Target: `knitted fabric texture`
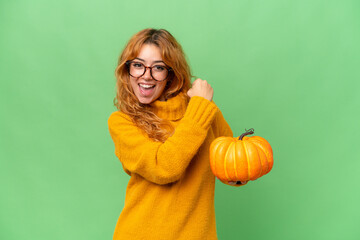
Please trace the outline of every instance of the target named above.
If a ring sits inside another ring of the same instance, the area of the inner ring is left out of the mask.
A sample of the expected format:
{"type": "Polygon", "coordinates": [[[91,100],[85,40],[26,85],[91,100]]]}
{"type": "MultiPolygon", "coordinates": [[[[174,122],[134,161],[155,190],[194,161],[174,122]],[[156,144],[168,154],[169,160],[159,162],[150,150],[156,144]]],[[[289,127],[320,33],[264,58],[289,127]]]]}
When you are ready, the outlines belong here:
{"type": "Polygon", "coordinates": [[[121,112],[117,111],[111,114],[108,120],[109,130],[115,145],[115,153],[121,162],[124,170],[131,176],[127,187],[124,206],[115,228],[113,240],[131,239],[140,240],[144,239],[159,240],[217,240],[215,217],[214,200],[215,178],[211,171],[209,161],[209,146],[216,137],[223,136],[232,136],[232,131],[215,104],[201,97],[192,97],[187,105],[183,97],[179,95],[165,102],[155,101],[152,105],[154,111],[159,117],[169,120],[176,130],[164,143],[156,142],[151,139],[131,121],[130,117],[121,112]]]}

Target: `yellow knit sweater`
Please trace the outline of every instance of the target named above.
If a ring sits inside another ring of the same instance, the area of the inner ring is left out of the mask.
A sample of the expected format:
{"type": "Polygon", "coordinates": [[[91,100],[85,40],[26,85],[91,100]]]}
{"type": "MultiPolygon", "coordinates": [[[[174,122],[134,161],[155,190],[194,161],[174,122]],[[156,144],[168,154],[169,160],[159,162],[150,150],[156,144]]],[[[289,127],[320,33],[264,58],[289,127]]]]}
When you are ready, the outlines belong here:
{"type": "Polygon", "coordinates": [[[217,239],[214,203],[215,178],[211,171],[209,163],[209,145],[217,136],[232,136],[232,132],[219,110],[215,104],[201,97],[192,97],[187,106],[182,97],[179,95],[165,102],[155,101],[152,105],[154,111],[159,117],[169,120],[175,129],[175,133],[163,143],[153,141],[138,128],[134,124],[128,116],[119,111],[112,113],[108,120],[109,130],[115,145],[115,153],[121,162],[125,171],[131,176],[127,187],[124,207],[117,222],[113,238],[117,240],[210,240],[217,239]]]}

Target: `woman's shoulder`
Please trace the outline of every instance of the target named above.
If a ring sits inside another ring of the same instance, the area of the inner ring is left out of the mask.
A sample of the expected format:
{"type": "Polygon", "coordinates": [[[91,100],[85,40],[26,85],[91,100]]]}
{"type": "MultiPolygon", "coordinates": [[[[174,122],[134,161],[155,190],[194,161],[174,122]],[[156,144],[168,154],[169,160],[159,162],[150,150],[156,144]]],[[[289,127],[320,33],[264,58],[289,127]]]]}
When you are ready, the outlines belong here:
{"type": "Polygon", "coordinates": [[[115,123],[122,123],[120,122],[127,123],[132,123],[131,117],[126,114],[120,111],[116,111],[111,113],[108,119],[108,123],[109,125],[115,123]]]}

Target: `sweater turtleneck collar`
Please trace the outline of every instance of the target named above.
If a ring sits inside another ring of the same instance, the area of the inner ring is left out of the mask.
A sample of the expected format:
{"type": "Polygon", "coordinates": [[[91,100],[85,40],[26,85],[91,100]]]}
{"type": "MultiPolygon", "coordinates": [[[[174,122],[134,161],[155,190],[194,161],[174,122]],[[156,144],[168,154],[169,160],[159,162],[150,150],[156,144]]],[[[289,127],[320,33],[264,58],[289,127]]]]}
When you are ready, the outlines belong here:
{"type": "Polygon", "coordinates": [[[184,93],[179,93],[179,94],[165,101],[163,101],[157,100],[149,105],[152,107],[152,111],[159,117],[163,119],[172,120],[178,120],[182,118],[183,117],[186,110],[187,106],[188,103],[187,98],[184,93]]]}

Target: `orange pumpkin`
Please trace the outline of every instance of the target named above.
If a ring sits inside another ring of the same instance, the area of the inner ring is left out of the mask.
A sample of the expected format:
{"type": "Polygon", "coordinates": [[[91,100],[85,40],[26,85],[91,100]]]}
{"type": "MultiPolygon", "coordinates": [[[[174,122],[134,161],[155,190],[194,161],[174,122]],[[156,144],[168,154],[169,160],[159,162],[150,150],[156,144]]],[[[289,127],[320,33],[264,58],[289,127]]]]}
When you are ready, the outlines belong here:
{"type": "Polygon", "coordinates": [[[213,173],[219,180],[226,184],[236,186],[241,186],[247,184],[249,180],[254,180],[268,173],[273,168],[273,154],[271,146],[264,138],[257,136],[248,137],[247,135],[250,135],[254,133],[254,129],[245,130],[246,132],[242,134],[239,138],[235,137],[220,137],[215,139],[210,146],[210,165],[213,173]]]}

